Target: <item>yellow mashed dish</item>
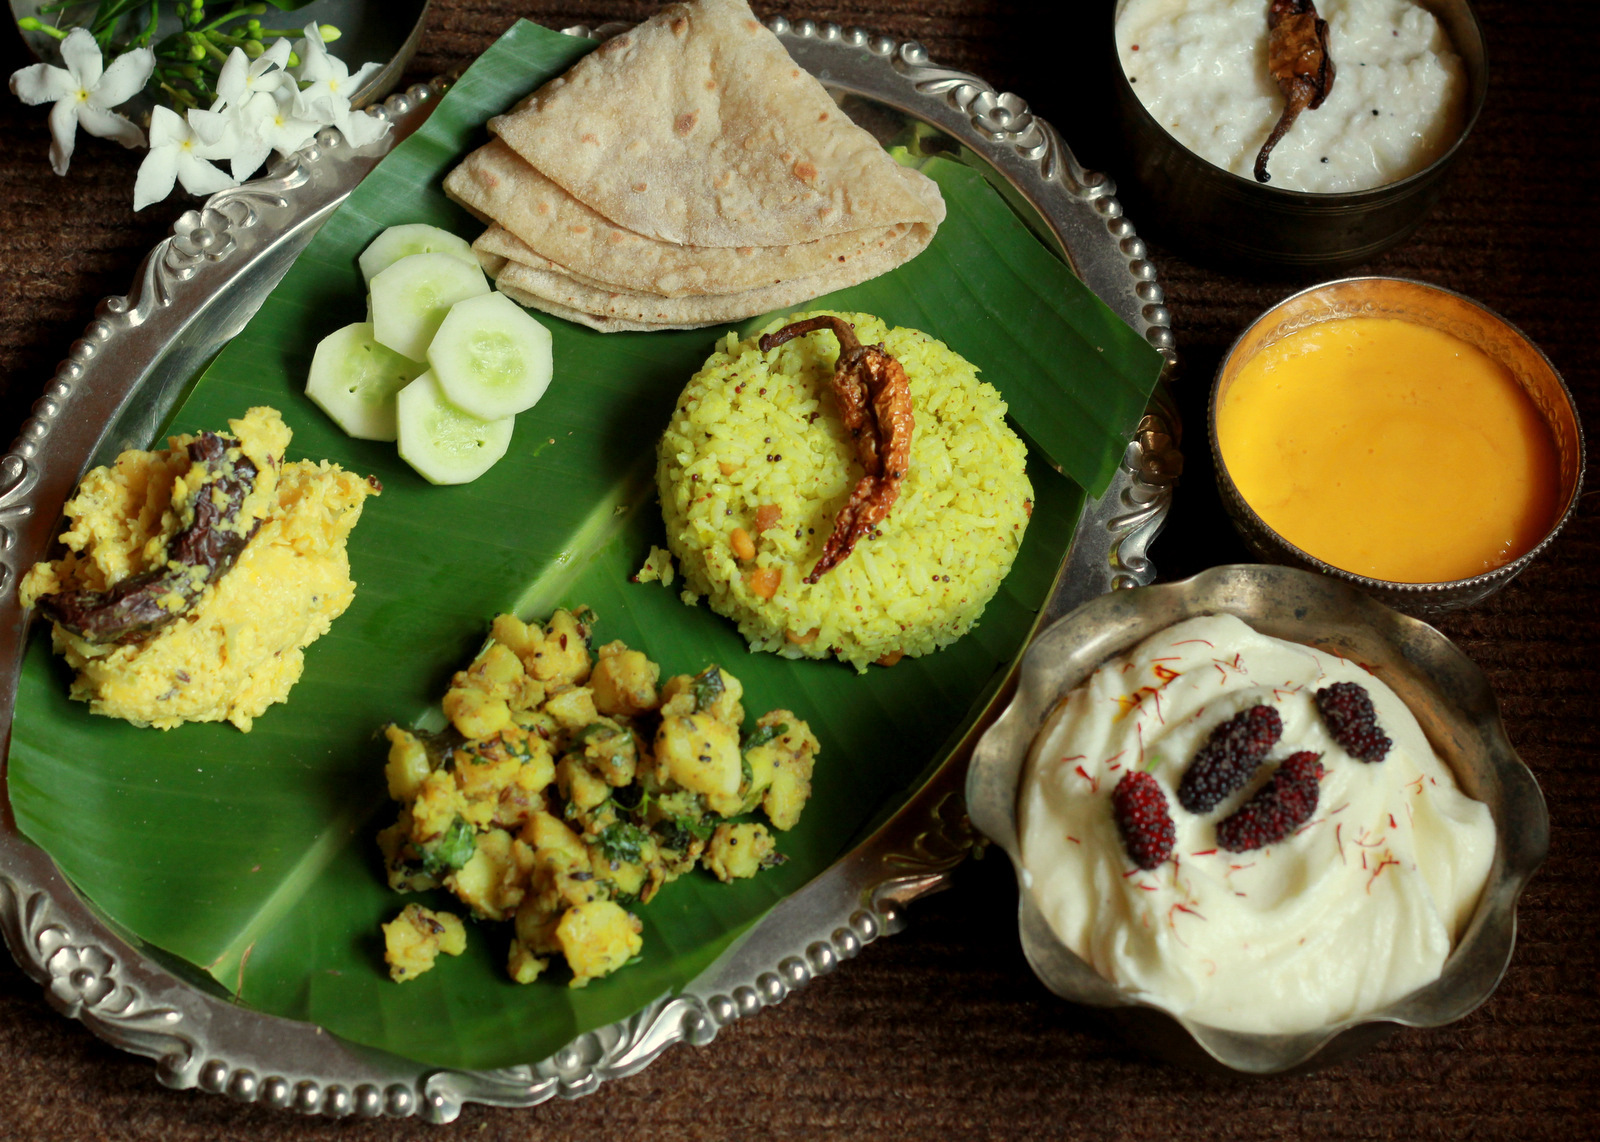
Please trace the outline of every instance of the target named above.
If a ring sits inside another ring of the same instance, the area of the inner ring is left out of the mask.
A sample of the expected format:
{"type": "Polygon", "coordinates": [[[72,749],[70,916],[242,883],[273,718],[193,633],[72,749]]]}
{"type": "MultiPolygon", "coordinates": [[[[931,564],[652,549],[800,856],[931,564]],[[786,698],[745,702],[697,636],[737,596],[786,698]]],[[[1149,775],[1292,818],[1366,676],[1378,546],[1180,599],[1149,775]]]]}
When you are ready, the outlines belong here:
{"type": "Polygon", "coordinates": [[[303,649],[327,631],[354,598],[345,544],[367,496],[379,493],[380,485],[325,462],[283,460],[292,434],[275,409],[260,406],[229,422],[232,432],[173,436],[165,450],[130,450],[86,476],[65,509],[64,556],[32,567],[21,583],[22,606],[37,607],[52,620],[53,646],[77,672],[70,693],[96,713],[166,730],[187,721],[229,721],[245,732],[270,704],[283,701],[303,670],[303,649]]]}

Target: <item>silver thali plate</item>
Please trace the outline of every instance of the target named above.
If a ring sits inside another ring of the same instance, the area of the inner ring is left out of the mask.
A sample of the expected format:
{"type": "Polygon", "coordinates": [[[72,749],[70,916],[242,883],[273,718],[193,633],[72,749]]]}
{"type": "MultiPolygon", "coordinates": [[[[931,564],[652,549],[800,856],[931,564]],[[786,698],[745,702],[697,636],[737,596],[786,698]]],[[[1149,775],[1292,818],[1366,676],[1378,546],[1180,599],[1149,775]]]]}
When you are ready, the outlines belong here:
{"type": "MultiPolygon", "coordinates": [[[[191,985],[119,936],[80,898],[46,853],[19,835],[7,795],[0,797],[0,927],[18,964],[45,988],[51,1005],[119,1048],[156,1060],[159,1081],[308,1113],[411,1116],[449,1122],[467,1102],[521,1106],[591,1093],[602,1082],[637,1072],[675,1043],[707,1044],[721,1026],[771,1005],[902,924],[906,904],[945,885],[973,843],[960,792],[970,748],[1005,696],[1004,688],[965,739],[880,828],[823,874],[786,899],[679,994],[663,997],[623,1021],[584,1034],[542,1062],[491,1071],[442,1069],[342,1041],[314,1025],[255,1012],[191,985]]],[[[353,151],[332,131],[258,180],[220,193],[182,217],[142,264],[129,296],[106,299],[48,385],[0,468],[0,746],[8,747],[17,680],[29,627],[15,592],[20,573],[49,551],[64,504],[85,469],[152,440],[191,381],[252,316],[320,226],[385,153],[421,125],[448,84],[442,81],[393,96],[378,110],[395,125],[384,141],[353,151]]],[[[887,141],[917,125],[925,145],[982,171],[1027,222],[1119,316],[1175,364],[1173,341],[1154,268],[1105,177],[1083,170],[1053,128],[1019,100],[966,73],[934,65],[920,45],[826,24],[775,17],[767,22],[799,63],[818,76],[852,118],[887,141]]],[[[1158,391],[1107,494],[1088,504],[1036,630],[1090,597],[1153,580],[1145,549],[1162,526],[1181,464],[1176,416],[1158,391]]]]}

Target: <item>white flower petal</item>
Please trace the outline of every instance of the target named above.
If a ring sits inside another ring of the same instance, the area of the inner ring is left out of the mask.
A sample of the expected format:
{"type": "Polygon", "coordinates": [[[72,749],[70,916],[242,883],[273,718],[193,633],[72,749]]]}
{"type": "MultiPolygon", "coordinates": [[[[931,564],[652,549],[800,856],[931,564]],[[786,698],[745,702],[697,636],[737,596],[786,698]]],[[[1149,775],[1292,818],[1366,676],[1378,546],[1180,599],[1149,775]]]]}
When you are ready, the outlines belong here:
{"type": "Polygon", "coordinates": [[[230,169],[235,180],[243,181],[255,173],[265,161],[272,148],[270,141],[258,134],[243,140],[231,158],[230,169]]]}
{"type": "Polygon", "coordinates": [[[331,77],[344,78],[348,73],[344,63],[327,52],[316,23],[310,23],[304,30],[306,38],[295,43],[295,50],[301,60],[298,76],[299,80],[316,82],[331,77]]]}
{"type": "MultiPolygon", "coordinates": [[[[134,191],[134,210],[138,211],[151,204],[165,199],[173,190],[177,175],[177,153],[174,147],[152,147],[138,169],[134,191]]],[[[152,136],[155,131],[152,123],[152,136]]]]}
{"type": "Polygon", "coordinates": [[[189,140],[192,133],[183,118],[170,108],[158,104],[152,110],[149,131],[149,143],[152,151],[167,149],[189,140]]]}
{"type": "Polygon", "coordinates": [[[49,115],[49,123],[52,136],[52,144],[50,150],[50,160],[55,173],[64,176],[67,172],[74,149],[77,124],[77,112],[80,105],[76,99],[62,99],[54,104],[49,115]]]}
{"type": "Polygon", "coordinates": [[[293,104],[293,113],[297,117],[315,122],[319,125],[341,125],[341,120],[348,117],[348,101],[340,99],[331,92],[324,83],[319,83],[299,93],[293,104]]]}
{"type": "Polygon", "coordinates": [[[264,134],[278,153],[286,157],[293,154],[308,143],[318,129],[318,124],[312,121],[285,114],[268,121],[264,134]]]}
{"type": "Polygon", "coordinates": [[[235,180],[206,160],[184,150],[178,150],[176,157],[177,177],[186,191],[197,196],[206,196],[238,184],[235,180]]]}
{"type": "Polygon", "coordinates": [[[279,37],[271,46],[266,49],[258,62],[268,62],[280,69],[287,69],[289,56],[292,49],[292,43],[286,38],[279,37]]]}
{"type": "Polygon", "coordinates": [[[64,69],[41,63],[15,71],[10,78],[10,90],[26,105],[36,105],[46,102],[54,102],[70,96],[74,97],[81,88],[71,74],[64,69]]]}
{"type": "Polygon", "coordinates": [[[277,114],[278,104],[274,95],[269,92],[255,92],[237,107],[232,109],[237,124],[242,133],[248,135],[259,133],[265,123],[277,114]]]}
{"type": "Polygon", "coordinates": [[[250,60],[242,49],[235,47],[230,52],[219,73],[215,89],[219,97],[213,104],[213,110],[221,110],[239,101],[246,91],[248,74],[250,69],[250,60]]]}
{"type": "Polygon", "coordinates": [[[346,92],[353,96],[369,76],[381,69],[382,65],[376,62],[370,62],[363,65],[354,73],[348,75],[341,85],[346,92]]]}
{"type": "MultiPolygon", "coordinates": [[[[188,111],[186,119],[190,132],[190,137],[198,142],[201,148],[208,149],[215,147],[228,145],[230,130],[236,134],[231,113],[204,110],[195,108],[188,111]]],[[[220,157],[215,155],[207,155],[203,157],[220,157]]]]}
{"type": "Polygon", "coordinates": [[[357,112],[350,115],[346,124],[341,129],[351,147],[362,147],[380,138],[387,133],[390,126],[389,122],[363,112],[357,112]]]}
{"type": "Polygon", "coordinates": [[[90,102],[100,108],[111,109],[130,99],[144,88],[155,66],[155,55],[148,49],[140,48],[124,53],[113,60],[92,92],[90,102]]]}
{"type": "Polygon", "coordinates": [[[113,140],[129,148],[146,146],[145,133],[132,122],[122,115],[86,104],[78,109],[78,119],[85,131],[92,135],[113,140]]]}
{"type": "Polygon", "coordinates": [[[83,28],[74,28],[61,43],[60,49],[63,61],[76,80],[85,88],[94,88],[102,76],[103,66],[101,50],[93,35],[83,28]]]}

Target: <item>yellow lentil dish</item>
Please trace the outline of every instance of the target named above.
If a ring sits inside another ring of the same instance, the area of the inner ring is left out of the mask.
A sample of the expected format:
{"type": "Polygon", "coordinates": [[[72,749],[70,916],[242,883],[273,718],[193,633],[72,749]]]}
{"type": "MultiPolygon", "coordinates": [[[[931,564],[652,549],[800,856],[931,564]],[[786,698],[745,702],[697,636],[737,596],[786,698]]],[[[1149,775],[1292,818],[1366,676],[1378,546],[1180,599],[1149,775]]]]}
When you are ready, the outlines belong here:
{"type": "MultiPolygon", "coordinates": [[[[807,799],[818,742],[807,724],[786,709],[771,710],[745,734],[741,683],[717,666],[661,682],[659,665],[617,641],[602,646],[591,660],[590,625],[580,612],[557,611],[543,627],[503,614],[494,620],[488,643],[467,669],[456,674],[442,704],[450,726],[436,736],[389,726],[386,776],[391,797],[402,805],[396,824],[378,834],[391,888],[406,893],[446,888],[479,920],[513,923],[507,970],[518,983],[533,982],[559,953],[571,970],[570,987],[581,987],[622,967],[641,952],[641,923],[629,909],[649,902],[662,886],[701,865],[726,883],[781,862],[770,828],[792,829],[807,799]],[[760,809],[768,822],[736,820],[760,809]]],[[[412,904],[384,928],[387,964],[395,981],[410,980],[431,968],[439,953],[461,954],[466,933],[458,917],[412,904]]]]}
{"type": "Polygon", "coordinates": [[[228,721],[246,733],[271,704],[284,702],[303,671],[304,649],[324,634],[355,597],[345,545],[368,497],[378,495],[381,485],[325,461],[285,460],[292,433],[276,410],[262,405],[229,422],[231,431],[173,436],[165,449],[123,451],[112,464],[90,470],[66,507],[61,557],[35,565],[20,583],[19,600],[51,621],[52,644],[75,671],[70,697],[87,702],[92,713],[167,730],[186,722],[228,721]]]}

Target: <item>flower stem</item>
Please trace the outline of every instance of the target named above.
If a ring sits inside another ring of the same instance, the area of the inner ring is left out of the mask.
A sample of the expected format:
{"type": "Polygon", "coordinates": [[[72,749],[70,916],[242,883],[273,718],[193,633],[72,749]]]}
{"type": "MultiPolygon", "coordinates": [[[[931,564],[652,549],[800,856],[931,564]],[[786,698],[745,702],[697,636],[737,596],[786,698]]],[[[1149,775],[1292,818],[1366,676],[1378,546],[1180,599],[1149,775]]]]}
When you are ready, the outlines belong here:
{"type": "Polygon", "coordinates": [[[26,17],[18,20],[18,28],[24,31],[30,31],[41,32],[59,41],[65,39],[67,32],[54,26],[45,24],[33,17],[26,17]]]}
{"type": "Polygon", "coordinates": [[[242,4],[226,14],[211,21],[199,30],[204,33],[209,33],[223,24],[235,19],[252,14],[251,5],[242,4]]]}

